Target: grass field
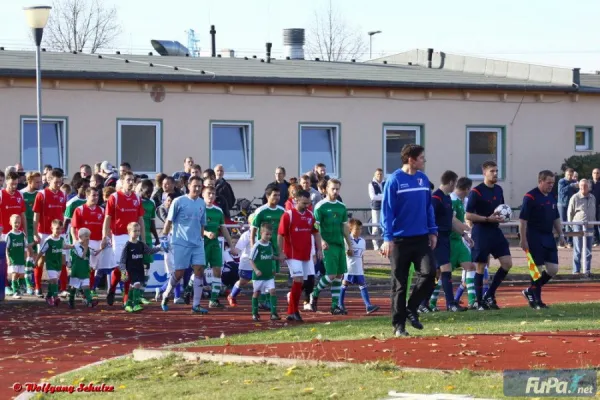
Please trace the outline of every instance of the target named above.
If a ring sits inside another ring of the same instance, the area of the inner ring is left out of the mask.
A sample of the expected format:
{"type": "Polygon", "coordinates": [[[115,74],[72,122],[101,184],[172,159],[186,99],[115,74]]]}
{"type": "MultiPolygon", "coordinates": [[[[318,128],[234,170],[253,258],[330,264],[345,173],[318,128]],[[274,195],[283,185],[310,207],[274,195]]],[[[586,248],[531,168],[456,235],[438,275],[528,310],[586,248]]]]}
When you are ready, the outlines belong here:
{"type": "MultiPolygon", "coordinates": [[[[533,310],[529,307],[507,308],[491,312],[475,312],[455,313],[439,312],[421,316],[421,320],[425,326],[425,330],[417,331],[409,328],[412,335],[425,336],[468,334],[524,332],[589,329],[597,329],[600,323],[600,303],[574,303],[570,304],[557,304],[542,312],[533,310]]],[[[336,340],[343,340],[368,338],[374,335],[384,338],[393,336],[390,317],[381,317],[365,318],[357,320],[295,326],[276,330],[263,331],[231,336],[221,339],[200,340],[194,344],[199,346],[228,344],[258,344],[284,342],[309,341],[320,335],[321,339],[336,340]]]]}

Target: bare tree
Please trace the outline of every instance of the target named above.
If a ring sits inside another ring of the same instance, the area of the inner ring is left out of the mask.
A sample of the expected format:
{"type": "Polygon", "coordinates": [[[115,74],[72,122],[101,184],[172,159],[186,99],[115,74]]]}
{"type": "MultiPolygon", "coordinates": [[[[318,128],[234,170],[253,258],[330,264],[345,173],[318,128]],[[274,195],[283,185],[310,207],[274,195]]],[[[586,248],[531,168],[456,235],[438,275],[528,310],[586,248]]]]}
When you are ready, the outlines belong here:
{"type": "Polygon", "coordinates": [[[46,46],[56,51],[83,51],[94,53],[98,50],[110,46],[121,32],[121,27],[118,21],[116,7],[108,8],[103,5],[101,0],[54,0],[52,12],[44,37],[46,46]]]}
{"type": "Polygon", "coordinates": [[[334,9],[331,0],[328,7],[322,13],[315,11],[313,24],[310,28],[307,40],[307,52],[310,57],[318,57],[323,60],[332,61],[342,61],[359,58],[369,50],[359,27],[353,27],[348,25],[340,13],[334,9]]]}

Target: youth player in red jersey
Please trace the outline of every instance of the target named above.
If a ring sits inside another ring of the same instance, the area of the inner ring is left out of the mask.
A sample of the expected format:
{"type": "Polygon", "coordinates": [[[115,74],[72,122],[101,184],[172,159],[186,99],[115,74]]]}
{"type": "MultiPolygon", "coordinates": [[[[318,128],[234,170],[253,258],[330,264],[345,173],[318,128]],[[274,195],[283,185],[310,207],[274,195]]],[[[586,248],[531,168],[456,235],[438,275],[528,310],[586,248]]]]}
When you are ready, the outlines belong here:
{"type": "Polygon", "coordinates": [[[283,259],[287,258],[287,264],[293,281],[290,298],[288,304],[287,321],[302,321],[298,307],[302,291],[303,281],[307,279],[309,275],[314,275],[314,266],[311,259],[312,247],[312,235],[315,239],[316,251],[317,258],[321,258],[321,251],[320,247],[321,239],[318,231],[315,225],[315,219],[313,213],[307,209],[311,202],[309,193],[303,190],[298,190],[295,196],[295,208],[287,211],[282,215],[279,225],[278,232],[278,240],[279,248],[283,248],[283,259]]]}
{"type": "MultiPolygon", "coordinates": [[[[34,241],[38,244],[43,244],[48,237],[52,235],[52,221],[57,220],[63,221],[66,205],[66,197],[60,189],[63,183],[63,173],[56,169],[49,172],[48,187],[41,190],[37,193],[33,207],[34,217],[33,223],[34,235],[34,241]]],[[[66,265],[62,265],[60,277],[60,287],[61,295],[69,295],[66,291],[68,283],[68,275],[66,265]]],[[[36,265],[35,273],[40,275],[42,269],[36,265]]],[[[40,282],[40,287],[36,287],[36,290],[41,290],[41,276],[40,279],[36,279],[36,285],[40,282]]]]}
{"type": "MultiPolygon", "coordinates": [[[[2,236],[2,241],[5,241],[6,235],[11,229],[10,217],[14,214],[21,216],[21,221],[26,221],[25,216],[26,209],[24,200],[21,194],[17,189],[19,175],[15,172],[9,172],[6,176],[6,188],[0,191],[0,227],[3,227],[2,236]]],[[[26,224],[22,223],[19,230],[24,232],[27,238],[26,224]]],[[[9,287],[9,282],[7,277],[5,287],[9,287]]],[[[7,294],[12,293],[8,289],[7,294]]]]}
{"type": "MultiPolygon", "coordinates": [[[[107,297],[107,304],[113,305],[117,285],[121,279],[121,272],[118,265],[114,264],[119,262],[123,250],[129,239],[127,225],[133,222],[139,223],[142,233],[144,230],[144,220],[143,222],[144,211],[141,199],[134,191],[135,180],[133,172],[129,171],[125,171],[120,178],[121,182],[121,189],[112,195],[107,199],[105,213],[105,218],[103,226],[103,242],[107,243],[111,239],[113,251],[113,266],[114,266],[110,288],[107,297]]],[[[125,282],[123,303],[126,303],[129,290],[130,282],[125,282]]],[[[145,242],[145,237],[141,237],[141,241],[145,242]]]]}
{"type": "Polygon", "coordinates": [[[92,290],[92,297],[96,297],[95,288],[96,290],[95,278],[98,277],[99,281],[105,278],[107,274],[110,274],[113,264],[112,251],[106,250],[102,252],[102,230],[105,217],[104,210],[98,205],[99,195],[97,188],[86,188],[86,203],[80,206],[75,209],[71,223],[71,233],[73,237],[78,237],[79,229],[86,228],[90,230],[90,236],[89,247],[92,251],[90,257],[90,287],[92,290]]]}

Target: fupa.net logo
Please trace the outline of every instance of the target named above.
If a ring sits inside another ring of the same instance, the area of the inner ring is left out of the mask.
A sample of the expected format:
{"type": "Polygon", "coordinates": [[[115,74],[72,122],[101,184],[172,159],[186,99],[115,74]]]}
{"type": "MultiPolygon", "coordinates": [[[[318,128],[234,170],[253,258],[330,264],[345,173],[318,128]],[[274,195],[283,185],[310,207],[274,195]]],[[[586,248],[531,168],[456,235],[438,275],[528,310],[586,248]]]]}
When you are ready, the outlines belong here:
{"type": "Polygon", "coordinates": [[[504,371],[504,396],[531,397],[591,397],[595,396],[597,387],[597,373],[593,370],[573,369],[575,370],[512,370],[504,371]]]}
{"type": "Polygon", "coordinates": [[[526,394],[537,395],[543,394],[548,395],[575,395],[594,394],[594,389],[593,385],[580,386],[580,382],[584,378],[585,374],[575,374],[571,379],[562,380],[556,377],[543,378],[537,377],[529,377],[527,381],[526,394]]]}

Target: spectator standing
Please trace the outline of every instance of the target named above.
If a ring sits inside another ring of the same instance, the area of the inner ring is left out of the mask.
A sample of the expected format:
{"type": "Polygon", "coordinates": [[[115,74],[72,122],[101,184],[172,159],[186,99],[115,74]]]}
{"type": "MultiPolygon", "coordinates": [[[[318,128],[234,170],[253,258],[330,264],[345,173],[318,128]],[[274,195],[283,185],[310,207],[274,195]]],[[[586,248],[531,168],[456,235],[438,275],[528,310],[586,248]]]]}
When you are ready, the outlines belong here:
{"type": "Polygon", "coordinates": [[[190,156],[189,156],[184,159],[183,170],[183,171],[176,172],[172,177],[176,180],[180,180],[183,176],[185,176],[189,179],[191,177],[191,173],[192,169],[195,165],[194,164],[194,159],[190,156]]]}
{"type": "MultiPolygon", "coordinates": [[[[597,214],[595,215],[600,215],[600,168],[594,168],[592,174],[591,188],[591,192],[594,196],[596,200],[596,206],[597,214]]],[[[596,247],[600,242],[600,226],[597,225],[593,227],[594,235],[594,242],[593,246],[596,247]]]]}
{"type": "Polygon", "coordinates": [[[321,201],[323,198],[320,192],[316,189],[311,186],[311,181],[309,176],[305,174],[301,176],[300,180],[300,184],[303,190],[307,191],[310,195],[310,199],[312,204],[312,208],[316,207],[317,203],[321,201]]]}
{"type": "MultiPolygon", "coordinates": [[[[574,194],[570,199],[567,212],[569,222],[582,222],[586,224],[593,221],[597,221],[597,215],[596,200],[594,196],[590,191],[590,182],[586,179],[582,179],[579,183],[579,192],[574,194]]],[[[573,265],[573,274],[578,274],[582,272],[588,277],[592,276],[590,271],[592,254],[591,251],[593,238],[590,236],[585,249],[583,249],[583,237],[579,236],[574,238],[573,265]],[[583,254],[587,261],[585,271],[581,271],[581,258],[583,254]]],[[[576,225],[572,227],[574,232],[584,232],[584,234],[588,234],[592,232],[592,228],[585,225],[576,225]]]]}
{"type": "Polygon", "coordinates": [[[42,184],[43,188],[44,188],[48,187],[51,175],[51,173],[53,169],[52,165],[48,164],[47,163],[44,167],[42,177],[42,184]]]}
{"type": "Polygon", "coordinates": [[[19,191],[23,189],[28,186],[27,185],[26,174],[23,166],[21,163],[17,163],[15,166],[17,172],[19,177],[17,188],[19,191]]]}
{"type": "Polygon", "coordinates": [[[100,169],[101,170],[100,175],[104,178],[104,182],[103,186],[106,187],[110,186],[111,187],[116,187],[119,176],[117,172],[111,163],[107,161],[102,161],[100,169]]]}
{"type": "MultiPolygon", "coordinates": [[[[571,198],[577,191],[578,186],[577,181],[575,181],[573,177],[575,172],[572,168],[567,168],[565,171],[565,175],[558,183],[558,208],[560,217],[562,222],[567,222],[568,219],[567,214],[567,209],[571,198]]],[[[567,237],[567,247],[571,247],[573,244],[573,237],[567,237]]],[[[571,227],[567,225],[563,228],[567,232],[571,231],[571,227]]]]}
{"type": "MultiPolygon", "coordinates": [[[[368,187],[368,191],[371,204],[371,209],[372,223],[378,225],[380,218],[381,208],[381,204],[383,196],[384,183],[383,176],[383,171],[381,168],[377,168],[374,174],[374,176],[368,187]]],[[[377,238],[372,240],[374,250],[378,251],[380,246],[379,244],[380,242],[377,238]]],[[[372,230],[374,236],[379,235],[379,229],[376,225],[372,230]]]]}
{"type": "Polygon", "coordinates": [[[317,185],[319,181],[325,179],[323,180],[327,181],[331,178],[326,174],[326,165],[322,163],[317,163],[319,164],[316,164],[312,171],[311,171],[306,174],[310,177],[311,181],[311,185],[314,189],[318,189],[317,185]]]}
{"type": "Polygon", "coordinates": [[[91,165],[83,164],[82,164],[79,171],[82,177],[90,179],[92,175],[92,170],[90,166],[91,165]]]}
{"type": "Polygon", "coordinates": [[[162,185],[154,195],[152,198],[157,208],[163,203],[165,202],[166,198],[169,194],[173,194],[177,197],[182,195],[180,191],[175,187],[175,181],[173,177],[167,176],[162,181],[162,185]]]}
{"type": "MultiPolygon", "coordinates": [[[[286,175],[286,171],[284,167],[280,166],[275,169],[275,181],[266,186],[268,187],[274,185],[278,187],[281,194],[278,205],[285,208],[285,202],[288,200],[286,195],[288,192],[290,184],[285,179],[286,175]]],[[[263,205],[267,203],[267,199],[266,195],[263,195],[262,201],[263,205]]]]}
{"type": "Polygon", "coordinates": [[[225,200],[229,209],[235,206],[236,199],[233,190],[230,184],[225,180],[224,175],[225,173],[223,165],[217,164],[214,169],[216,176],[216,196],[221,197],[225,200]]]}

